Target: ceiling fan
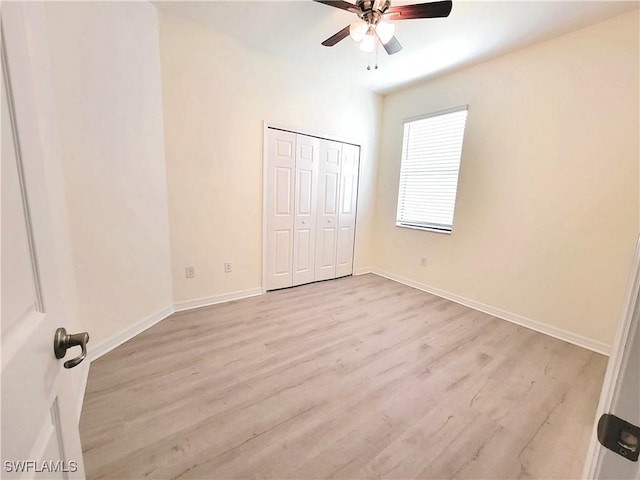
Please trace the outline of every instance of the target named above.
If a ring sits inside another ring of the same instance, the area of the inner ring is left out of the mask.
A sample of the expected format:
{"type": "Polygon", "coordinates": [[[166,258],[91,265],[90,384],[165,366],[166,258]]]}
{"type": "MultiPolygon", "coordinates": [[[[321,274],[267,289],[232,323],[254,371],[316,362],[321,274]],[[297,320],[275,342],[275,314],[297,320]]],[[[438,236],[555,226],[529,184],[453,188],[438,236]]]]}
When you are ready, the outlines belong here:
{"type": "Polygon", "coordinates": [[[395,25],[389,21],[428,18],[446,17],[450,14],[452,7],[452,0],[435,1],[428,3],[391,7],[391,0],[357,0],[355,5],[343,0],[314,0],[314,1],[354,13],[360,18],[324,41],[322,45],[331,47],[350,35],[356,42],[360,42],[360,49],[368,53],[373,52],[376,38],[382,43],[387,53],[391,55],[400,51],[402,47],[395,36],[395,25]]]}

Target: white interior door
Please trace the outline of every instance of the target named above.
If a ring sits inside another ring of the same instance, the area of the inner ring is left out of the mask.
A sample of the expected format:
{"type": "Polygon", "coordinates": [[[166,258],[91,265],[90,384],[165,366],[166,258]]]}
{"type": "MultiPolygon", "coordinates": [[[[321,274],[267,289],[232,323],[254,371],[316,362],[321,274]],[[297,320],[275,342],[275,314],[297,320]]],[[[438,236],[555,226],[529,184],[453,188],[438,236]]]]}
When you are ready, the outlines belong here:
{"type": "Polygon", "coordinates": [[[296,139],[295,188],[294,248],[293,262],[293,285],[298,285],[314,281],[315,265],[316,217],[316,204],[320,151],[320,142],[318,138],[297,134],[296,139]]]}
{"type": "Polygon", "coordinates": [[[315,281],[336,278],[336,257],[338,222],[339,218],[338,209],[340,177],[340,168],[342,149],[342,143],[326,140],[320,141],[319,186],[317,202],[317,209],[315,267],[315,281]]]}
{"type": "Polygon", "coordinates": [[[601,414],[611,414],[636,426],[640,426],[640,238],[637,245],[630,278],[625,299],[625,308],[619,323],[605,376],[589,451],[586,460],[583,478],[614,479],[640,479],[640,462],[634,462],[602,446],[597,439],[597,424],[601,414]]]}
{"type": "Polygon", "coordinates": [[[46,117],[45,84],[51,77],[40,78],[35,72],[46,71],[47,52],[42,4],[22,2],[4,2],[2,16],[3,43],[2,48],[3,79],[2,84],[2,127],[1,192],[2,212],[1,323],[2,367],[1,396],[2,478],[84,478],[84,472],[70,371],[64,369],[52,352],[55,328],[64,325],[64,302],[59,292],[59,258],[51,240],[55,236],[50,203],[52,188],[52,164],[47,162],[50,137],[43,123],[46,117]]]}
{"type": "Polygon", "coordinates": [[[342,158],[340,174],[339,213],[339,224],[337,241],[336,274],[336,278],[353,274],[353,264],[355,233],[356,212],[358,185],[358,172],[360,147],[349,144],[343,144],[342,149],[342,158]]]}
{"type": "Polygon", "coordinates": [[[267,290],[289,287],[293,285],[294,215],[294,193],[296,138],[296,134],[284,131],[268,128],[267,133],[267,169],[266,254],[266,286],[267,290]]]}

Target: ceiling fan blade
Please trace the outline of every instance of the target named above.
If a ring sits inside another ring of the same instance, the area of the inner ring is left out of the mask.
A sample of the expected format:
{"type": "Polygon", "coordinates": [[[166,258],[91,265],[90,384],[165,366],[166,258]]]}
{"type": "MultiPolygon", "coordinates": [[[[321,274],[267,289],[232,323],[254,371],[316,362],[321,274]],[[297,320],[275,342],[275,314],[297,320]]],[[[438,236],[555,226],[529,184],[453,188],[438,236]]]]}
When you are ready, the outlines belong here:
{"type": "Polygon", "coordinates": [[[355,9],[356,7],[355,5],[345,1],[339,0],[314,0],[315,2],[324,4],[345,10],[355,9]]]}
{"type": "Polygon", "coordinates": [[[349,34],[350,25],[347,26],[321,43],[323,44],[321,45],[329,47],[333,46],[348,36],[349,34]]]}
{"type": "Polygon", "coordinates": [[[450,13],[452,9],[452,0],[443,0],[434,2],[394,7],[389,8],[385,14],[392,16],[391,20],[404,20],[422,18],[428,18],[447,17],[450,13]]]}
{"type": "Polygon", "coordinates": [[[401,44],[400,43],[394,35],[386,44],[382,44],[386,51],[388,55],[392,55],[399,52],[402,48],[401,44]]]}

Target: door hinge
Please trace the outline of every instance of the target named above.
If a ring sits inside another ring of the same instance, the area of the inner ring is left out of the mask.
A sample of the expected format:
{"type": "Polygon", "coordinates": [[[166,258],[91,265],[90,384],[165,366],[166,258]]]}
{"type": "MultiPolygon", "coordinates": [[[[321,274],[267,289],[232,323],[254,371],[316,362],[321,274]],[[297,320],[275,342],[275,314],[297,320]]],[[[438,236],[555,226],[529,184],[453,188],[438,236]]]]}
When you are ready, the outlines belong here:
{"type": "Polygon", "coordinates": [[[640,436],[640,428],[612,414],[603,414],[600,418],[598,423],[597,432],[598,439],[603,446],[631,461],[637,462],[640,453],[638,443],[640,436]]]}

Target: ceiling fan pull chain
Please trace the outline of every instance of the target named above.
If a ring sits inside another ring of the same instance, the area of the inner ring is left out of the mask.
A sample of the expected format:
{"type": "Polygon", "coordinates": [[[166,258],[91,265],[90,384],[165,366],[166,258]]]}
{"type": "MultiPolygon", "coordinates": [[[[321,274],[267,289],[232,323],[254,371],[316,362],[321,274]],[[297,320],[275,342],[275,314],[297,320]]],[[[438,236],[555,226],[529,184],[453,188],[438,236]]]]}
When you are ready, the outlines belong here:
{"type": "Polygon", "coordinates": [[[379,69],[378,68],[379,50],[379,45],[380,41],[376,42],[375,51],[375,70],[379,69]]]}

